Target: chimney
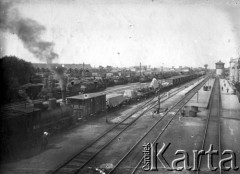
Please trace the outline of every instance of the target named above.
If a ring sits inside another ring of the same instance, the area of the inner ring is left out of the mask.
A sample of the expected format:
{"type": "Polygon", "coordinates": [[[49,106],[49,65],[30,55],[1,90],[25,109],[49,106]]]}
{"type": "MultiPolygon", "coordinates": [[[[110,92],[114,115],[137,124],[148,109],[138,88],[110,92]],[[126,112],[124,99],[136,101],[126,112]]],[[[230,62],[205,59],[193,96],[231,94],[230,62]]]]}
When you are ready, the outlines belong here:
{"type": "Polygon", "coordinates": [[[63,89],[61,90],[62,96],[62,102],[65,103],[66,103],[66,88],[65,90],[63,89]]]}
{"type": "Polygon", "coordinates": [[[56,108],[56,98],[49,98],[48,102],[49,100],[49,109],[51,109],[51,110],[56,108]]]}
{"type": "Polygon", "coordinates": [[[67,77],[65,76],[63,76],[62,83],[61,91],[62,95],[62,102],[65,103],[66,103],[66,91],[67,77]]]}

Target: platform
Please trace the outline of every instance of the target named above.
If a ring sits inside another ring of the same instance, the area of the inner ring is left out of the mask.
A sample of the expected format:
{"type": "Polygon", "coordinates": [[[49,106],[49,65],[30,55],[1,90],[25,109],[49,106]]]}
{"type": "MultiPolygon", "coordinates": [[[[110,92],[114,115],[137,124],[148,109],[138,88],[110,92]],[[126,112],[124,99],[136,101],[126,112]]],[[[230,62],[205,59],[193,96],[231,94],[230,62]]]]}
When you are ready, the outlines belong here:
{"type": "Polygon", "coordinates": [[[204,79],[205,78],[199,79],[197,82],[193,83],[191,83],[193,84],[187,87],[177,94],[178,95],[185,95],[187,93],[196,86],[201,83],[204,79]]]}
{"type": "Polygon", "coordinates": [[[231,86],[228,81],[224,79],[220,79],[221,98],[222,109],[229,110],[239,110],[240,112],[240,104],[238,100],[238,98],[235,94],[234,96],[233,90],[231,86]]]}
{"type": "Polygon", "coordinates": [[[206,83],[207,86],[211,86],[211,89],[207,91],[205,91],[204,92],[203,87],[199,90],[197,94],[195,94],[189,102],[185,105],[186,107],[195,106],[199,108],[202,108],[207,109],[209,102],[211,94],[213,87],[212,89],[215,79],[209,79],[206,83]]]}

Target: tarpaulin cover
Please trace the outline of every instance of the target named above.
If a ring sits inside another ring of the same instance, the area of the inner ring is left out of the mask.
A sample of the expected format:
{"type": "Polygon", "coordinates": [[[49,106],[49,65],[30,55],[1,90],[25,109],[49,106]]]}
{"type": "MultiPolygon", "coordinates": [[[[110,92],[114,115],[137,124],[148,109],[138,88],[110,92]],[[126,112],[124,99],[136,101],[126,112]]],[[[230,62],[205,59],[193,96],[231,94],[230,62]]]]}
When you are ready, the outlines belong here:
{"type": "Polygon", "coordinates": [[[169,82],[165,82],[161,83],[162,88],[163,87],[165,87],[169,86],[169,82]]]}
{"type": "Polygon", "coordinates": [[[136,96],[137,94],[137,92],[133,90],[129,89],[130,90],[125,90],[124,95],[125,98],[132,98],[136,96]]]}
{"type": "Polygon", "coordinates": [[[107,94],[106,96],[107,104],[110,106],[114,107],[120,104],[124,101],[124,97],[123,94],[107,94]]]}
{"type": "Polygon", "coordinates": [[[156,78],[153,78],[151,83],[150,86],[151,87],[155,88],[154,89],[158,88],[158,80],[157,82],[156,78]]]}

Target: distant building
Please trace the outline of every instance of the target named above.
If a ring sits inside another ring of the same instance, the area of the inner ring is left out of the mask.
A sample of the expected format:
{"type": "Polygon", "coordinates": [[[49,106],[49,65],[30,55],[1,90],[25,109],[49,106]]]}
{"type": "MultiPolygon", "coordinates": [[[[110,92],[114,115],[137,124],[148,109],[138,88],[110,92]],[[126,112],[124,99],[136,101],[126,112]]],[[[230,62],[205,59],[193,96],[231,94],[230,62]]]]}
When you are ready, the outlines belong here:
{"type": "Polygon", "coordinates": [[[229,79],[233,82],[240,82],[240,58],[234,58],[236,59],[231,58],[230,62],[229,75],[229,79]]]}
{"type": "Polygon", "coordinates": [[[226,63],[221,62],[221,59],[219,62],[215,63],[216,65],[216,75],[219,76],[223,76],[224,74],[224,64],[226,63]]]}
{"type": "Polygon", "coordinates": [[[175,68],[174,70],[179,73],[182,74],[188,74],[192,72],[193,71],[190,67],[186,67],[185,65],[185,67],[179,66],[179,68],[175,68]]]}
{"type": "Polygon", "coordinates": [[[112,77],[113,75],[113,73],[112,72],[108,72],[107,74],[106,72],[106,77],[112,77]]]}
{"type": "MultiPolygon", "coordinates": [[[[89,70],[92,69],[91,65],[89,64],[64,64],[64,67],[68,69],[89,69],[89,70]]],[[[33,64],[37,69],[37,67],[41,69],[42,68],[49,68],[49,65],[45,63],[33,63],[33,64]]],[[[63,64],[59,64],[53,63],[52,66],[56,66],[61,65],[63,64]]]]}

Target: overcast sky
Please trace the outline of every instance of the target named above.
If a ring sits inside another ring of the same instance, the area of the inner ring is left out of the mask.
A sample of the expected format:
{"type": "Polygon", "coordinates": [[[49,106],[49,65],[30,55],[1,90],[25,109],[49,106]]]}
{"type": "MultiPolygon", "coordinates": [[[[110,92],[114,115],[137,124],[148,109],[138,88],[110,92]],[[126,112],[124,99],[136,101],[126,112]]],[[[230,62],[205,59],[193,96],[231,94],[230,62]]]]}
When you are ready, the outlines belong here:
{"type": "MultiPolygon", "coordinates": [[[[228,67],[230,57],[236,58],[240,52],[240,0],[218,0],[214,1],[210,0],[175,0],[167,0],[163,1],[157,0],[89,0],[59,0],[51,1],[43,0],[25,1],[21,1],[15,1],[10,6],[7,18],[11,18],[12,13],[11,10],[18,11],[17,15],[24,19],[32,19],[45,28],[44,32],[41,32],[41,40],[55,43],[50,48],[59,56],[52,61],[62,63],[89,63],[93,66],[105,65],[120,66],[128,66],[139,65],[139,61],[146,65],[150,65],[154,67],[165,66],[185,66],[198,67],[208,63],[212,69],[216,61],[222,60],[228,67]]],[[[20,58],[33,62],[47,62],[42,57],[40,58],[34,54],[26,46],[16,33],[7,30],[1,31],[1,56],[8,55],[15,55],[20,58]]]]}

